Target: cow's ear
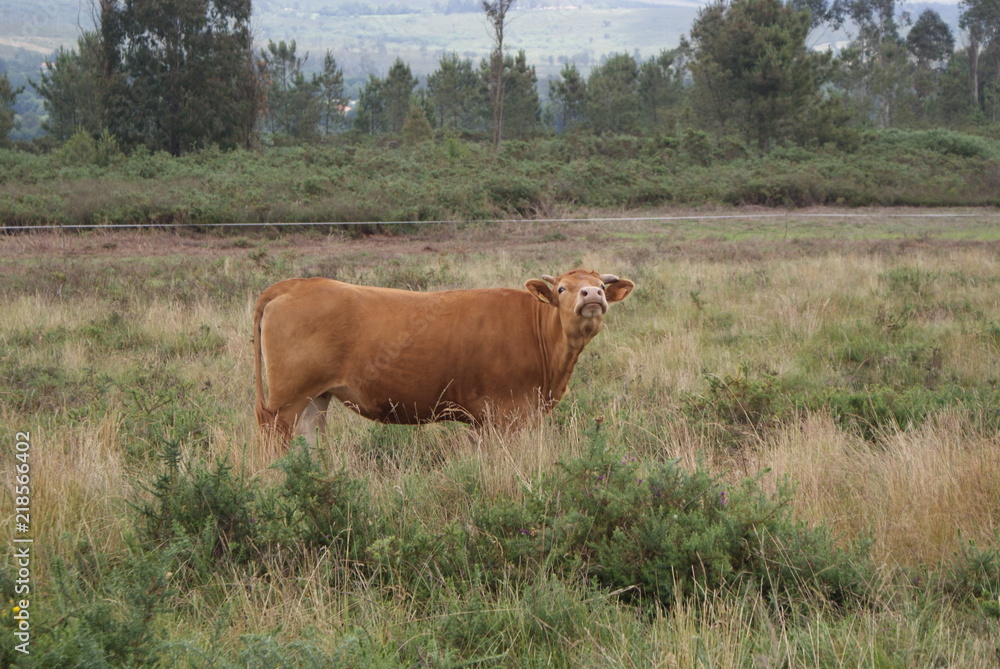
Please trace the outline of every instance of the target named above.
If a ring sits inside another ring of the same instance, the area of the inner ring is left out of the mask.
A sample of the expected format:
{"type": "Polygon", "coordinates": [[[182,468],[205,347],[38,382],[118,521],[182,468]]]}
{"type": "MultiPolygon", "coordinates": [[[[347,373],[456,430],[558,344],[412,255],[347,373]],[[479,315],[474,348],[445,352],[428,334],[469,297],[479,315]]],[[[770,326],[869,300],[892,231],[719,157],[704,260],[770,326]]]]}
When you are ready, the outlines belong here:
{"type": "Polygon", "coordinates": [[[606,299],[609,303],[624,300],[630,294],[634,287],[634,283],[626,279],[618,279],[613,282],[605,285],[605,295],[606,299]]]}
{"type": "Polygon", "coordinates": [[[543,302],[554,305],[556,302],[550,287],[545,281],[537,279],[530,279],[525,284],[525,288],[538,299],[543,302]]]}

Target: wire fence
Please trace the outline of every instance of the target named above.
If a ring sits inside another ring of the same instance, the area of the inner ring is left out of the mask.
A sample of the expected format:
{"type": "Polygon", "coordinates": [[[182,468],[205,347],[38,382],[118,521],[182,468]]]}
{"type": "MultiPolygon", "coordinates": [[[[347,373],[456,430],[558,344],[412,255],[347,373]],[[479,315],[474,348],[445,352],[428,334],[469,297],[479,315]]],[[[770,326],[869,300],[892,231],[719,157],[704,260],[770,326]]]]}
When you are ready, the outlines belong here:
{"type": "Polygon", "coordinates": [[[481,224],[519,224],[659,222],[704,221],[806,218],[872,219],[897,218],[930,219],[963,218],[995,218],[1000,223],[1000,211],[995,214],[966,212],[892,213],[843,213],[775,212],[768,213],[724,214],[720,215],[704,214],[677,215],[667,216],[574,218],[445,220],[344,221],[257,222],[181,223],[56,224],[0,226],[0,234],[5,233],[53,230],[103,230],[196,228],[200,229],[247,228],[386,226],[462,225],[472,223],[481,224]]]}

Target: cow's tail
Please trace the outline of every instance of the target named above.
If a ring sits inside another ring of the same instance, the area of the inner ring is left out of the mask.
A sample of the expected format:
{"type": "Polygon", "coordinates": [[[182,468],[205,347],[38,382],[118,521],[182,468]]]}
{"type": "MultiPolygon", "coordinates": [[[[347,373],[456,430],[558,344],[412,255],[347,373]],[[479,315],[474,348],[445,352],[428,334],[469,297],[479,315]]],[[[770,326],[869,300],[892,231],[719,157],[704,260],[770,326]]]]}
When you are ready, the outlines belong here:
{"type": "Polygon", "coordinates": [[[272,298],[268,291],[260,296],[256,304],[253,319],[254,359],[255,387],[255,413],[259,424],[261,428],[273,426],[275,421],[275,413],[267,408],[265,400],[263,381],[263,362],[261,324],[264,310],[272,298]]]}

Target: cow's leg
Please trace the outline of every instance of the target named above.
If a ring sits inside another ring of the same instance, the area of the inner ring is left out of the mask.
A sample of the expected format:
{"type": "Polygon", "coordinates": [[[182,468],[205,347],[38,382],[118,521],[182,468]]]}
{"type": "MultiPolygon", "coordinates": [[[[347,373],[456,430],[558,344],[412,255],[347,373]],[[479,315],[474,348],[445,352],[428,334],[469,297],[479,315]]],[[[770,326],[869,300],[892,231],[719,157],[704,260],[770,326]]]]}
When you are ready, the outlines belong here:
{"type": "Polygon", "coordinates": [[[332,396],[328,393],[324,393],[314,398],[310,398],[298,417],[298,432],[304,435],[310,446],[316,446],[317,434],[324,434],[326,427],[326,415],[332,396]]]}

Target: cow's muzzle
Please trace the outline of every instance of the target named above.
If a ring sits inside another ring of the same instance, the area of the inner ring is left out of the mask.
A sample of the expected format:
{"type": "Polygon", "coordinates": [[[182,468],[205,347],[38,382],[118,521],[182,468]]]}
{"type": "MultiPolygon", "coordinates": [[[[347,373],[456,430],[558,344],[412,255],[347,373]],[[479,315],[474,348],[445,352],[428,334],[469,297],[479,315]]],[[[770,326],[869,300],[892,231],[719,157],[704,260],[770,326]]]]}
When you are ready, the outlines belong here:
{"type": "Polygon", "coordinates": [[[603,300],[592,300],[582,301],[579,305],[576,311],[578,316],[587,317],[595,317],[604,315],[607,312],[608,308],[607,302],[603,300]]]}

